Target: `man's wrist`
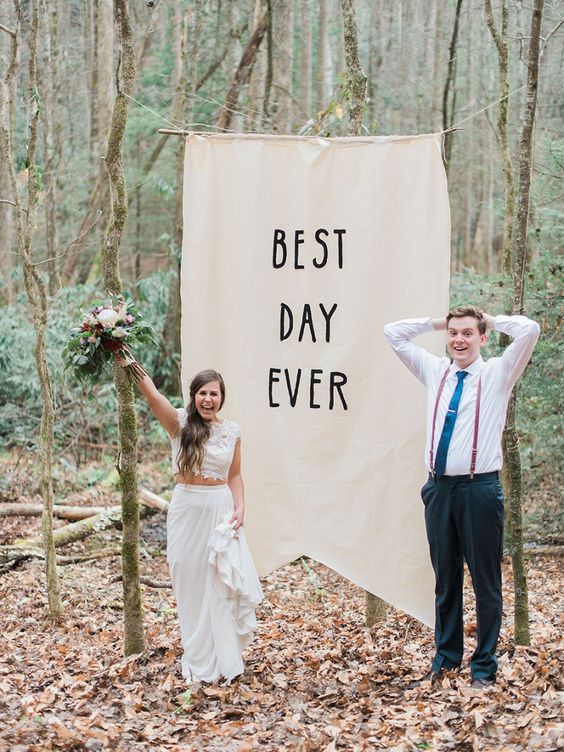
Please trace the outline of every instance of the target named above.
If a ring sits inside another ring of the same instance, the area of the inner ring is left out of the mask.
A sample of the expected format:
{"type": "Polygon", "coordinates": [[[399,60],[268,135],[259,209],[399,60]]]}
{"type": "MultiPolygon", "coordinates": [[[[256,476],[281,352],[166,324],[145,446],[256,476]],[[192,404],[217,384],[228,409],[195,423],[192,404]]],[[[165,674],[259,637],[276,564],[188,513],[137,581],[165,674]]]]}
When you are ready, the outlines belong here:
{"type": "Polygon", "coordinates": [[[431,321],[434,330],[441,331],[442,331],[446,330],[447,326],[446,322],[446,318],[432,318],[431,321]]]}

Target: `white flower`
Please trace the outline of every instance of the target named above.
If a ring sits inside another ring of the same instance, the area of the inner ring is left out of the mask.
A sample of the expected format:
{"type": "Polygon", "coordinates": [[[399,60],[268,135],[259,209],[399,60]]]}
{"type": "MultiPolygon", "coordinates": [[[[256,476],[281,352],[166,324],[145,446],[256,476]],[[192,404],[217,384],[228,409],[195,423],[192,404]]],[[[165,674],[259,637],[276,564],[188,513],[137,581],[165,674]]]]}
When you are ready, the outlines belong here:
{"type": "Polygon", "coordinates": [[[119,314],[112,308],[110,309],[104,309],[97,314],[97,318],[100,324],[105,328],[112,328],[115,324],[119,317],[119,314]]]}

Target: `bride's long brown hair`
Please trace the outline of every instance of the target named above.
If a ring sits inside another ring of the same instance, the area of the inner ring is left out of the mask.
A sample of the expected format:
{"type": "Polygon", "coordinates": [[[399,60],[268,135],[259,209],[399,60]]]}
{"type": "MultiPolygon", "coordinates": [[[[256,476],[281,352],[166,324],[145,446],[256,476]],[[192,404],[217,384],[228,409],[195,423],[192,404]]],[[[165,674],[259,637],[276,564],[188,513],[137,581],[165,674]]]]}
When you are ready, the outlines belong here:
{"type": "Polygon", "coordinates": [[[206,384],[212,381],[219,381],[221,395],[220,410],[225,400],[225,385],[222,377],[217,371],[209,369],[197,373],[192,380],[189,388],[190,402],[186,408],[187,414],[187,419],[186,423],[179,433],[180,445],[178,460],[179,472],[183,475],[190,473],[197,475],[201,474],[204,455],[205,445],[209,438],[211,430],[211,423],[203,419],[197,411],[195,397],[198,391],[206,384]]]}

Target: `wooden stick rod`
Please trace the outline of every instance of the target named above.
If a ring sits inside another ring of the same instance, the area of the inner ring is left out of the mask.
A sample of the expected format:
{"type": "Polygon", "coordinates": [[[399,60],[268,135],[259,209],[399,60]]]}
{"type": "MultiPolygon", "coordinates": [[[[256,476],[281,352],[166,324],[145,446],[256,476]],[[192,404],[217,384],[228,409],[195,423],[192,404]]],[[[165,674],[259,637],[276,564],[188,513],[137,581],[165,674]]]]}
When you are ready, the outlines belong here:
{"type": "Polygon", "coordinates": [[[368,136],[342,137],[308,136],[255,133],[222,133],[167,129],[159,129],[158,134],[187,137],[192,136],[212,137],[217,140],[250,139],[269,139],[281,141],[294,141],[298,140],[307,141],[334,141],[353,144],[392,141],[406,141],[439,136],[443,133],[418,134],[412,135],[368,136]]]}

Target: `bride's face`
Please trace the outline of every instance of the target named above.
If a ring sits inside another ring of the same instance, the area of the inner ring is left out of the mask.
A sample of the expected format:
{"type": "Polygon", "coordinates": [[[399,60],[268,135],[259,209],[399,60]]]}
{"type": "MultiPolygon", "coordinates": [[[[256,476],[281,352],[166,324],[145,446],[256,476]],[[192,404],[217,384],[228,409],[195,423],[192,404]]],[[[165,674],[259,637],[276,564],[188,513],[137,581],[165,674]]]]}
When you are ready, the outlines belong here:
{"type": "Polygon", "coordinates": [[[195,403],[197,411],[203,420],[210,421],[218,421],[217,414],[221,406],[221,393],[219,381],[213,380],[203,385],[195,394],[195,403]]]}

